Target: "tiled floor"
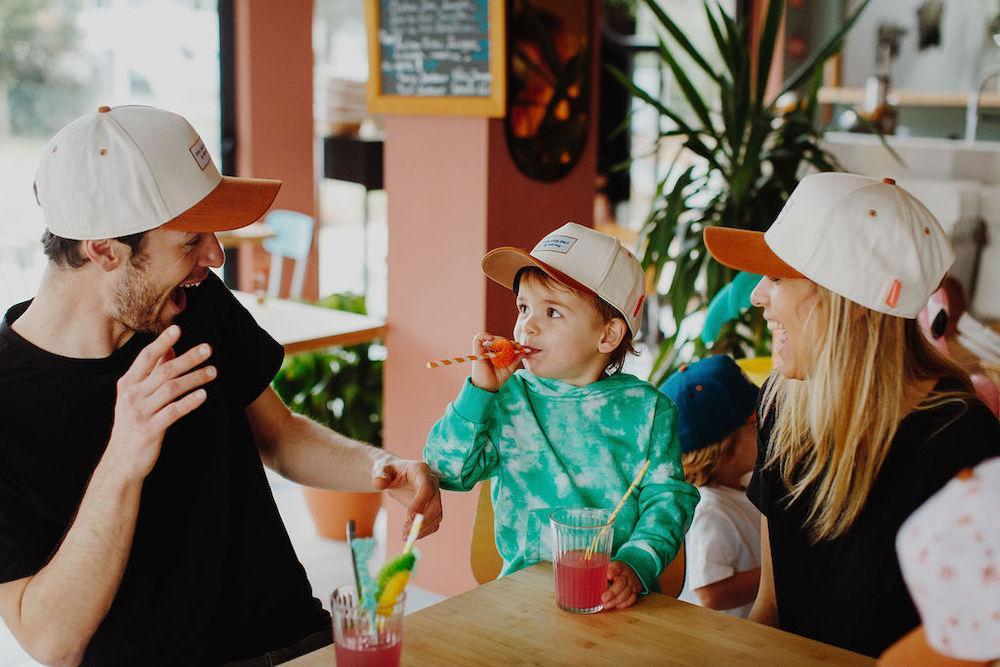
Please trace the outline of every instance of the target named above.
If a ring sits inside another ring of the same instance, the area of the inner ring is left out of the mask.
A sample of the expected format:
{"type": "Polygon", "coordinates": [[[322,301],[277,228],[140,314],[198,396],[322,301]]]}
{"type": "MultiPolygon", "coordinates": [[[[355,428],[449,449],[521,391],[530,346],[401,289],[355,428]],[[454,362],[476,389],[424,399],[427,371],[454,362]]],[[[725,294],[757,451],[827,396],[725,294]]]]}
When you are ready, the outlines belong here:
{"type": "MultiPolygon", "coordinates": [[[[297,554],[305,569],[313,588],[313,593],[328,609],[331,592],[340,585],[351,583],[352,577],[348,550],[345,543],[320,537],[315,533],[300,486],[269,472],[273,494],[297,554]]],[[[6,627],[0,621],[0,667],[24,667],[37,664],[25,654],[6,627]]],[[[407,589],[407,613],[411,613],[439,601],[443,597],[410,585],[407,589]]],[[[376,523],[375,534],[380,543],[372,563],[373,573],[385,556],[385,514],[384,509],[376,523]]]]}

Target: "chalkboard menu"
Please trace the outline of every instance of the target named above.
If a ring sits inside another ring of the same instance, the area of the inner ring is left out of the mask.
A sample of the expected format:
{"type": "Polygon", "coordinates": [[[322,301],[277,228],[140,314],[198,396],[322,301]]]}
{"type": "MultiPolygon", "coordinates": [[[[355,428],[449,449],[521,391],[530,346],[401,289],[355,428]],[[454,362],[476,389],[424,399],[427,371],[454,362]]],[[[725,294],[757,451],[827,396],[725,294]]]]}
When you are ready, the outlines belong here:
{"type": "Polygon", "coordinates": [[[369,56],[368,106],[371,111],[382,113],[405,113],[502,117],[504,110],[505,94],[504,0],[368,0],[366,4],[366,21],[368,26],[369,56]]]}

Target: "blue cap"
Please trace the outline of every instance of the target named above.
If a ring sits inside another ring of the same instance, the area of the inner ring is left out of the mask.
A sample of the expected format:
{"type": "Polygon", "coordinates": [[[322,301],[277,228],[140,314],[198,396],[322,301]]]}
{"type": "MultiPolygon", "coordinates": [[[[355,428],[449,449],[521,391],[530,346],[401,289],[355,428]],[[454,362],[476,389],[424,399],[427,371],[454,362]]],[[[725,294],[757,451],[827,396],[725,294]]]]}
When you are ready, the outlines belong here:
{"type": "Polygon", "coordinates": [[[682,367],[665,381],[659,389],[676,403],[678,411],[678,431],[682,454],[698,450],[719,442],[744,424],[753,413],[759,389],[749,381],[732,358],[726,355],[716,355],[682,367]]]}

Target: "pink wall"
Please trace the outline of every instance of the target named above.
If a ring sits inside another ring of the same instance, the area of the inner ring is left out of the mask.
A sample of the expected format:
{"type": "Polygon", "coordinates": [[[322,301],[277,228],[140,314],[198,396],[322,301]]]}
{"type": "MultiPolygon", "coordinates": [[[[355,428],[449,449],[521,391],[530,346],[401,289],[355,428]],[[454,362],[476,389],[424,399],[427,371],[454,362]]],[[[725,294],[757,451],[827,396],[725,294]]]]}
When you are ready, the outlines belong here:
{"type": "MultiPolygon", "coordinates": [[[[237,173],[242,176],[276,178],[284,182],[275,203],[275,208],[285,208],[316,216],[316,178],[314,173],[313,132],[313,99],[312,0],[284,0],[280,2],[261,2],[253,0],[237,0],[234,9],[235,18],[237,145],[237,173]]],[[[252,283],[253,271],[268,267],[266,254],[260,251],[256,257],[245,248],[241,253],[240,284],[246,290],[252,283]]],[[[304,296],[315,299],[318,283],[315,253],[306,280],[304,296]]],[[[290,277],[290,266],[283,274],[290,277]]]]}
{"type": "MultiPolygon", "coordinates": [[[[592,226],[596,154],[596,84],[589,137],[582,159],[568,176],[554,183],[542,183],[523,176],[512,163],[505,144],[503,120],[395,116],[386,118],[386,183],[388,194],[389,247],[387,360],[385,374],[385,447],[400,455],[420,459],[427,432],[455,396],[469,370],[463,366],[425,371],[426,360],[463,353],[471,348],[473,335],[483,330],[509,335],[514,321],[513,293],[486,281],[479,264],[486,250],[505,244],[530,248],[546,233],[569,220],[592,226]]],[[[466,494],[444,493],[445,519],[439,532],[419,544],[424,559],[414,578],[416,584],[441,594],[452,595],[475,587],[469,562],[471,532],[478,491],[466,494]]],[[[389,540],[397,539],[405,515],[402,507],[389,502],[389,540]]],[[[596,83],[596,57],[592,72],[596,83]]]]}

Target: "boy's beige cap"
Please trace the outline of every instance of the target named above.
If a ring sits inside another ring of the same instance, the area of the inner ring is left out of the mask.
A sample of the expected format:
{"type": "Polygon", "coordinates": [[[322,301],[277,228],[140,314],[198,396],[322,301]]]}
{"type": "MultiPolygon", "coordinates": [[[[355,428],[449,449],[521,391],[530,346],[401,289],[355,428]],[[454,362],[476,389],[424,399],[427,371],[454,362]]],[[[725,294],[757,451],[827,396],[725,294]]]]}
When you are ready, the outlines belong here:
{"type": "Polygon", "coordinates": [[[617,239],[571,221],[544,237],[530,253],[516,247],[502,247],[491,251],[481,260],[484,273],[492,280],[510,289],[514,289],[514,282],[519,271],[528,267],[537,267],[559,282],[573,289],[598,296],[619,311],[634,337],[638,332],[644,295],[644,275],[640,264],[633,254],[623,247],[617,239]]]}
{"type": "Polygon", "coordinates": [[[792,193],[776,220],[765,233],[710,226],[704,230],[705,243],[710,253],[721,263],[737,269],[779,278],[806,278],[856,303],[876,311],[904,318],[915,318],[940,283],[954,259],[950,242],[932,213],[915,197],[888,178],[878,179],[846,173],[820,173],[805,177],[792,193]]]}
{"type": "Polygon", "coordinates": [[[74,241],[114,238],[147,231],[161,226],[182,231],[211,232],[240,228],[260,218],[272,204],[282,183],[278,180],[221,177],[199,135],[182,116],[153,107],[133,105],[112,108],[104,106],[71,122],[51,139],[39,164],[35,180],[36,196],[51,234],[74,241]]]}

